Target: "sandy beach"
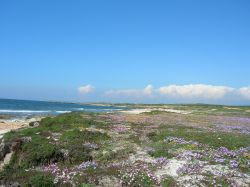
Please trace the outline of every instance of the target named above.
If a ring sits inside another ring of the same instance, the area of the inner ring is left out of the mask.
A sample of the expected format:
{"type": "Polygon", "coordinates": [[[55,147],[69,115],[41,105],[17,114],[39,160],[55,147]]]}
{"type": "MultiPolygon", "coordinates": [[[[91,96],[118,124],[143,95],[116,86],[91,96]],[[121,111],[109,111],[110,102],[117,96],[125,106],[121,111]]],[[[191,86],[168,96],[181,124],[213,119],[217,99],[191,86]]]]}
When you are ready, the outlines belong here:
{"type": "Polygon", "coordinates": [[[4,134],[12,130],[18,129],[21,128],[28,127],[30,122],[39,121],[41,120],[41,117],[33,117],[35,118],[25,119],[0,119],[0,138],[2,138],[4,134]]]}
{"type": "Polygon", "coordinates": [[[191,111],[177,110],[173,109],[163,108],[139,108],[141,109],[136,109],[126,110],[120,111],[120,112],[128,114],[137,114],[148,113],[154,111],[167,112],[171,113],[184,114],[189,114],[193,112],[191,111]]]}

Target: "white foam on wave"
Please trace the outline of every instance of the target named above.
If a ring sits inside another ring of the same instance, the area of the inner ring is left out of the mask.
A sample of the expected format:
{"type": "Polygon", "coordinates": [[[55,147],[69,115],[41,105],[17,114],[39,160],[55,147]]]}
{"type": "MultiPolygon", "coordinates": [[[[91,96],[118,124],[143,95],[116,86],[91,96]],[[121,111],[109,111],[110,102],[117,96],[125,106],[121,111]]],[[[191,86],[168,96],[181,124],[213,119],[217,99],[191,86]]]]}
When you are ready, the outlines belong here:
{"type": "MultiPolygon", "coordinates": [[[[98,108],[74,108],[75,110],[82,111],[117,111],[124,110],[124,109],[110,108],[103,108],[105,109],[100,108],[96,109],[98,108]]],[[[99,106],[98,104],[97,106],[99,106]]]]}
{"type": "Polygon", "coordinates": [[[104,109],[102,110],[109,111],[122,111],[124,109],[104,109]]]}
{"type": "Polygon", "coordinates": [[[40,110],[0,110],[0,113],[48,113],[52,111],[40,110]]]}
{"type": "Polygon", "coordinates": [[[73,111],[71,111],[56,111],[56,113],[69,113],[73,111]]]}
{"type": "Polygon", "coordinates": [[[65,113],[69,113],[73,111],[78,111],[76,110],[81,111],[118,111],[123,109],[111,109],[113,108],[107,109],[103,109],[87,108],[76,108],[72,110],[20,110],[4,109],[0,109],[0,113],[23,113],[27,114],[40,113],[59,113],[57,114],[65,113]]]}
{"type": "Polygon", "coordinates": [[[77,110],[81,111],[85,110],[85,108],[74,108],[77,110]]]}
{"type": "Polygon", "coordinates": [[[87,111],[98,111],[100,109],[84,109],[87,111]]]}

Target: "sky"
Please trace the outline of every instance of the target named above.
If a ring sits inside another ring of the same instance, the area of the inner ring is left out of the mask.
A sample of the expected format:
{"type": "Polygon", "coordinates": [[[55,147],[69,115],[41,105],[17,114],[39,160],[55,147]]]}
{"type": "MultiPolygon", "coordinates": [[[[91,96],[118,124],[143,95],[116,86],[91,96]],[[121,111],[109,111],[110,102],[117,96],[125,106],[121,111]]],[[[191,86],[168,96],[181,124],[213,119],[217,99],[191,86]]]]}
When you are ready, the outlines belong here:
{"type": "Polygon", "coordinates": [[[94,102],[124,102],[147,103],[196,103],[233,104],[250,104],[250,1],[246,0],[153,0],[77,0],[71,1],[67,0],[0,0],[0,98],[8,98],[42,100],[52,100],[94,102]]]}

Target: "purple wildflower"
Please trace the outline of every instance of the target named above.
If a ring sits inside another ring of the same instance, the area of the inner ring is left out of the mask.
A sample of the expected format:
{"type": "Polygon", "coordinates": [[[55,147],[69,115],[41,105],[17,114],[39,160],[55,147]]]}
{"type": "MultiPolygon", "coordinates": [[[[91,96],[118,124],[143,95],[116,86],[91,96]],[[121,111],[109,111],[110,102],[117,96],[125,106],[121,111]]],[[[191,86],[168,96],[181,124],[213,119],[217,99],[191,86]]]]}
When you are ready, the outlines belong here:
{"type": "Polygon", "coordinates": [[[164,157],[161,157],[154,159],[152,163],[153,164],[158,168],[160,168],[158,169],[162,168],[162,166],[166,165],[169,161],[164,157]]]}
{"type": "Polygon", "coordinates": [[[59,166],[55,163],[56,164],[51,164],[47,166],[44,167],[43,170],[46,173],[50,173],[55,176],[55,178],[54,183],[58,183],[59,181],[63,183],[72,183],[72,181],[73,177],[82,172],[82,170],[89,168],[91,168],[96,169],[97,165],[95,162],[86,161],[88,162],[84,162],[78,166],[71,168],[59,168],[59,166]]]}
{"type": "Polygon", "coordinates": [[[185,164],[180,168],[177,171],[177,173],[182,174],[195,174],[200,173],[203,167],[204,167],[204,163],[200,162],[195,162],[197,163],[193,163],[185,164]]]}
{"type": "Polygon", "coordinates": [[[173,137],[168,137],[163,140],[165,143],[175,142],[173,143],[182,144],[190,144],[199,145],[199,143],[195,141],[187,141],[183,138],[173,137]]]}
{"type": "Polygon", "coordinates": [[[233,168],[238,168],[238,162],[235,160],[231,160],[230,163],[230,167],[233,168]]]}
{"type": "Polygon", "coordinates": [[[185,160],[199,159],[203,158],[203,155],[199,153],[191,151],[186,151],[182,153],[177,156],[177,158],[185,160]]]}

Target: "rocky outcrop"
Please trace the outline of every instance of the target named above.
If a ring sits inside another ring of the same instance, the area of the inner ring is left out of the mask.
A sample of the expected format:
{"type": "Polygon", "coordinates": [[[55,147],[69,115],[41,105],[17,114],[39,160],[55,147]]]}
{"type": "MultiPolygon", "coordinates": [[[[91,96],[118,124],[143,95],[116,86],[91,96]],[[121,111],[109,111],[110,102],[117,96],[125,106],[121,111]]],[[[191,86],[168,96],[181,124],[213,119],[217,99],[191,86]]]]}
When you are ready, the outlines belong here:
{"type": "Polygon", "coordinates": [[[33,121],[29,123],[30,128],[31,127],[35,127],[40,125],[40,122],[38,121],[33,121]]]}
{"type": "Polygon", "coordinates": [[[0,187],[21,187],[21,185],[17,182],[8,182],[5,180],[0,180],[0,187]]]}
{"type": "Polygon", "coordinates": [[[3,139],[0,145],[0,162],[2,162],[2,168],[7,162],[7,165],[10,160],[13,153],[14,152],[20,149],[23,143],[26,143],[31,141],[33,139],[30,137],[23,137],[21,138],[15,139],[14,141],[10,142],[5,142],[5,140],[3,139]]]}
{"type": "Polygon", "coordinates": [[[0,160],[3,160],[5,158],[6,154],[10,153],[11,149],[11,143],[5,143],[4,139],[0,145],[0,160]]]}

